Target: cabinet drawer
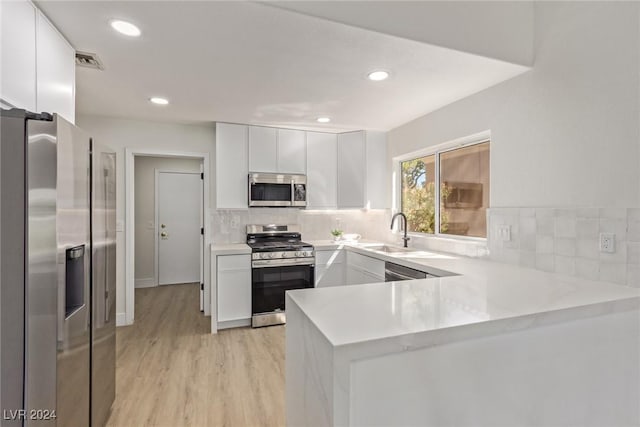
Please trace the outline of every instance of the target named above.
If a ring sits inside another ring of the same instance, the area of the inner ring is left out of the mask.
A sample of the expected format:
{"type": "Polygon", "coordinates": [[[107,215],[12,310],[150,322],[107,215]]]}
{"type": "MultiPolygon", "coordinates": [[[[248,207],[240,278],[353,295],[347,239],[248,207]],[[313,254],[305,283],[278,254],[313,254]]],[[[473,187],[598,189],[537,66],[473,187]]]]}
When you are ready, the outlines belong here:
{"type": "Polygon", "coordinates": [[[374,276],[383,277],[384,279],[385,273],[385,265],[384,261],[352,252],[347,253],[347,260],[348,264],[352,267],[360,270],[365,271],[374,276]]]}
{"type": "Polygon", "coordinates": [[[220,271],[247,270],[251,270],[251,255],[225,255],[217,257],[217,270],[220,271]]]}
{"type": "Polygon", "coordinates": [[[317,265],[339,264],[344,263],[345,259],[345,251],[341,249],[337,249],[335,250],[329,250],[317,251],[315,252],[316,264],[317,265]]]}

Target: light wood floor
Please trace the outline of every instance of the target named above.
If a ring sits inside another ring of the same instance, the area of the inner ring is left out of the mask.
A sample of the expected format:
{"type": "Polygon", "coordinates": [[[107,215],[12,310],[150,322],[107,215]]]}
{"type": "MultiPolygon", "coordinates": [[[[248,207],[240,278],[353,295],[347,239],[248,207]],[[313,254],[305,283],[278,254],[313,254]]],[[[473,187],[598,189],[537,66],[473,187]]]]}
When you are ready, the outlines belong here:
{"type": "Polygon", "coordinates": [[[199,312],[199,292],[197,284],[189,284],[137,289],[135,299],[135,325],[117,328],[116,398],[108,425],[112,427],[165,426],[281,426],[285,424],[284,379],[284,326],[255,329],[243,328],[220,331],[216,336],[209,333],[209,319],[199,312]]]}

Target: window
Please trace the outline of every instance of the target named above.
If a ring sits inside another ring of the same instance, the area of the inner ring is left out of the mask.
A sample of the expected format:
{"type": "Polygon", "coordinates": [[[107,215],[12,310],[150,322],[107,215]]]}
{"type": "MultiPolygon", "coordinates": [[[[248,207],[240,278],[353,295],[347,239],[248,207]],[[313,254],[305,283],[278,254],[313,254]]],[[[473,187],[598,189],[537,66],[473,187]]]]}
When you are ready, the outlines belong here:
{"type": "Polygon", "coordinates": [[[408,230],[412,232],[477,237],[486,238],[486,212],[489,202],[489,162],[490,142],[484,142],[445,151],[438,151],[429,155],[401,162],[401,208],[408,218],[408,230]]]}

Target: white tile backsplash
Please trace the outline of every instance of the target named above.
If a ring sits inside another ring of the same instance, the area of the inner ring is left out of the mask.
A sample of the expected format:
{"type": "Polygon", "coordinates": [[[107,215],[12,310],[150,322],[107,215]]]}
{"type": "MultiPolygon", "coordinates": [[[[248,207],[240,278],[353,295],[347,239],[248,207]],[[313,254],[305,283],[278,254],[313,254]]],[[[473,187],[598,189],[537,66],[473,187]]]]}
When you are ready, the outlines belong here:
{"type": "MultiPolygon", "coordinates": [[[[573,209],[535,208],[499,208],[487,210],[488,236],[487,242],[481,241],[415,235],[411,236],[410,246],[421,249],[455,253],[471,257],[487,257],[497,261],[545,271],[640,287],[640,208],[577,208],[573,209]],[[612,254],[599,253],[599,235],[602,231],[616,234],[616,252],[612,254]],[[498,238],[498,226],[509,225],[511,229],[511,238],[508,242],[498,238]]],[[[347,233],[359,233],[366,239],[402,245],[401,233],[391,233],[389,227],[391,216],[390,210],[356,210],[318,211],[278,208],[265,208],[242,210],[216,210],[210,219],[213,226],[214,242],[219,244],[244,242],[246,224],[281,223],[300,224],[304,240],[325,240],[331,238],[330,231],[338,225],[347,233]]]]}
{"type": "Polygon", "coordinates": [[[555,231],[554,235],[559,238],[575,238],[576,235],[577,220],[575,216],[556,216],[555,221],[554,227],[555,231]]]}
{"type": "Polygon", "coordinates": [[[576,256],[576,239],[570,238],[558,237],[554,243],[554,252],[556,255],[572,257],[576,256]]]}
{"type": "Polygon", "coordinates": [[[253,208],[245,210],[217,210],[212,214],[213,236],[214,244],[240,243],[246,241],[246,224],[300,224],[303,239],[312,240],[328,240],[332,238],[330,231],[338,226],[346,233],[354,233],[361,234],[364,238],[373,240],[388,241],[391,235],[389,227],[391,217],[389,210],[356,210],[324,211],[311,211],[287,208],[253,208]]]}
{"type": "MultiPolygon", "coordinates": [[[[586,238],[578,238],[576,242],[576,257],[583,258],[597,261],[599,258],[599,246],[597,238],[591,237],[586,238]]],[[[594,232],[592,236],[596,236],[598,232],[594,232]]]]}
{"type": "Polygon", "coordinates": [[[569,275],[640,287],[640,208],[599,208],[595,207],[577,208],[502,208],[495,210],[490,208],[487,214],[489,227],[489,237],[488,241],[489,257],[494,260],[569,275]],[[599,252],[599,235],[604,232],[615,233],[616,251],[611,254],[599,252]],[[516,234],[512,232],[512,241],[503,242],[496,238],[498,224],[517,224],[516,234]]]}

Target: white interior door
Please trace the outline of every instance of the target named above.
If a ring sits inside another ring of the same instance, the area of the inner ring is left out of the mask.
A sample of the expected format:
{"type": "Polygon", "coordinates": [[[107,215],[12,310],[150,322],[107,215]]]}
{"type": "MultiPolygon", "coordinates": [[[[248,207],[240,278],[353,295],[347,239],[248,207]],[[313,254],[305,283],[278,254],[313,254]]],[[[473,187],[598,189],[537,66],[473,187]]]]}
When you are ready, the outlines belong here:
{"type": "Polygon", "coordinates": [[[200,173],[189,173],[157,171],[157,211],[158,219],[157,223],[158,243],[158,281],[159,285],[183,283],[201,283],[201,211],[202,195],[200,173]]]}

